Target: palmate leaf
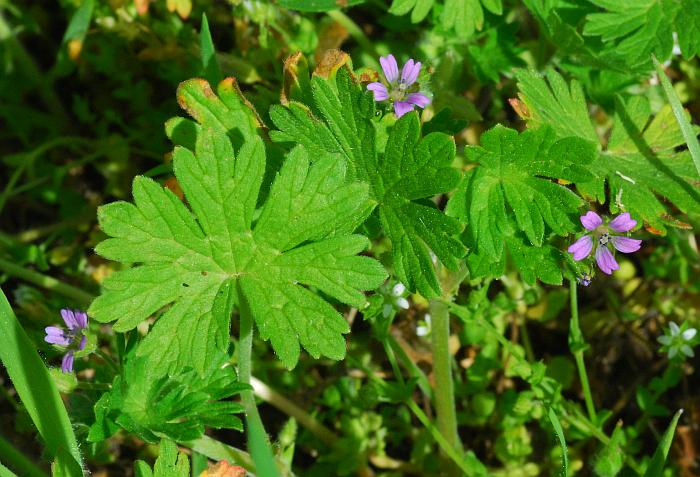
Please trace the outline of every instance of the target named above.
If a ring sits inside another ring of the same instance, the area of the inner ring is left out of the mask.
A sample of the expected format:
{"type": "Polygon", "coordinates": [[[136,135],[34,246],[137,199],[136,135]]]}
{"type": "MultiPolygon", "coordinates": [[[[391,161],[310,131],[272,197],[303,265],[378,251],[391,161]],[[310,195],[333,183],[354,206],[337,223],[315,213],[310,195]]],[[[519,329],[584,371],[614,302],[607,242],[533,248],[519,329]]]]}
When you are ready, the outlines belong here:
{"type": "Polygon", "coordinates": [[[136,177],[133,188],[134,203],[115,202],[99,209],[100,226],[110,238],[97,245],[97,253],[111,260],[139,264],[133,268],[117,272],[105,280],[103,293],[90,306],[90,315],[100,322],[115,321],[114,330],[127,331],[163,307],[170,304],[138,349],[141,355],[157,356],[159,365],[172,369],[189,365],[202,372],[210,364],[214,350],[227,350],[230,316],[240,288],[249,304],[262,338],[270,340],[275,351],[286,366],[292,368],[298,360],[301,344],[314,358],[323,355],[339,360],[346,352],[342,334],[349,332],[347,323],[332,306],[308,287],[312,287],[342,302],[358,306],[366,301],[361,290],[373,289],[385,279],[385,272],[376,260],[356,255],[370,244],[364,236],[343,234],[347,223],[360,223],[366,215],[368,186],[346,181],[345,163],[327,154],[315,155],[315,162],[310,165],[309,152],[300,146],[289,152],[255,224],[252,219],[265,167],[265,150],[261,138],[246,138],[236,155],[228,135],[214,129],[201,127],[193,151],[179,146],[174,150],[174,170],[191,209],[174,194],[148,178],[136,177]]]}
{"type": "Polygon", "coordinates": [[[587,15],[583,34],[590,36],[599,36],[606,45],[604,56],[608,54],[622,59],[631,67],[644,65],[651,69],[651,53],[664,60],[670,56],[673,48],[673,32],[677,33],[682,55],[688,59],[700,52],[700,3],[695,0],[588,0],[606,11],[587,15]]]}
{"type": "MultiPolygon", "coordinates": [[[[661,233],[665,233],[666,226],[678,223],[669,214],[670,210],[664,199],[669,201],[684,213],[700,213],[699,178],[687,151],[677,153],[674,148],[684,144],[684,139],[670,107],[665,107],[650,121],[651,110],[648,103],[643,97],[635,97],[625,101],[618,97],[614,123],[606,149],[600,150],[589,168],[594,177],[591,181],[579,181],[576,185],[581,193],[602,203],[606,201],[606,182],[610,193],[608,198],[611,212],[627,211],[661,233]]],[[[578,83],[574,81],[568,86],[562,77],[554,71],[547,72],[547,80],[533,72],[521,71],[518,76],[521,99],[526,103],[530,114],[529,123],[536,126],[549,125],[560,138],[575,134],[586,140],[597,140],[589,117],[585,98],[578,83]]]]}
{"type": "Polygon", "coordinates": [[[374,103],[372,95],[355,82],[347,67],[340,67],[335,74],[326,77],[316,73],[311,81],[314,103],[309,105],[290,100],[286,107],[278,106],[271,108],[270,115],[278,130],[270,133],[273,140],[303,144],[314,158],[330,154],[339,155],[347,160],[350,177],[367,185],[372,204],[376,206],[383,230],[391,241],[393,265],[397,276],[409,289],[430,297],[439,295],[440,287],[434,269],[431,251],[449,268],[455,268],[466,250],[456,236],[462,230],[458,220],[446,216],[425,199],[450,191],[459,182],[459,172],[451,166],[455,153],[455,146],[451,137],[437,132],[421,137],[420,122],[416,113],[405,114],[391,129],[383,154],[379,154],[376,129],[371,119],[374,115],[374,103]]]}
{"type": "Polygon", "coordinates": [[[567,188],[548,179],[563,179],[574,182],[590,180],[592,176],[584,167],[595,157],[595,150],[590,142],[574,137],[557,140],[554,131],[546,127],[521,133],[501,126],[497,126],[482,135],[480,147],[471,146],[466,149],[467,159],[479,164],[467,174],[448,204],[447,212],[467,222],[466,236],[467,244],[472,251],[467,260],[474,276],[497,276],[504,271],[506,249],[525,281],[532,282],[538,278],[547,283],[560,284],[562,279],[559,265],[561,257],[556,250],[544,244],[545,235],[550,232],[563,236],[578,228],[576,215],[583,201],[567,188]]]}

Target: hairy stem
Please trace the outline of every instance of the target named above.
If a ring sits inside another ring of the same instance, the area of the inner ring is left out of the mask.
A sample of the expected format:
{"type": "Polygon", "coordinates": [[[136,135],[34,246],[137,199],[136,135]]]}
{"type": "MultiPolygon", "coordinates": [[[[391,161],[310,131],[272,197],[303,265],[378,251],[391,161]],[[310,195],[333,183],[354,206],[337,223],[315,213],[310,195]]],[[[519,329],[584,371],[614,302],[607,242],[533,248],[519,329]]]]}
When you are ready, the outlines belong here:
{"type": "Polygon", "coordinates": [[[585,342],[579,324],[577,297],[577,285],[576,280],[570,280],[570,300],[571,314],[569,338],[569,346],[574,356],[584,396],[584,398],[589,418],[593,422],[597,422],[595,408],[590,388],[584,360],[584,346],[585,342]]]}
{"type": "MultiPolygon", "coordinates": [[[[451,365],[452,361],[449,351],[449,314],[448,305],[441,299],[432,299],[429,306],[432,322],[433,371],[435,380],[435,405],[438,429],[449,445],[459,453],[463,451],[457,429],[456,406],[454,396],[454,390],[451,365]]],[[[454,466],[450,460],[448,468],[454,475],[454,466]]]]}
{"type": "MultiPolygon", "coordinates": [[[[263,425],[255,401],[253,389],[242,392],[242,402],[245,408],[246,414],[248,441],[249,450],[255,463],[257,475],[276,477],[280,475],[275,463],[269,440],[263,425]]],[[[251,385],[253,330],[253,322],[249,307],[244,298],[241,298],[239,313],[240,335],[238,351],[238,364],[239,382],[251,385]]],[[[239,293],[239,297],[243,297],[243,293],[239,293]]]]}
{"type": "Polygon", "coordinates": [[[288,399],[253,376],[250,376],[250,382],[256,395],[281,411],[297,420],[300,424],[324,442],[327,446],[331,446],[340,438],[335,433],[312,416],[288,399]]]}

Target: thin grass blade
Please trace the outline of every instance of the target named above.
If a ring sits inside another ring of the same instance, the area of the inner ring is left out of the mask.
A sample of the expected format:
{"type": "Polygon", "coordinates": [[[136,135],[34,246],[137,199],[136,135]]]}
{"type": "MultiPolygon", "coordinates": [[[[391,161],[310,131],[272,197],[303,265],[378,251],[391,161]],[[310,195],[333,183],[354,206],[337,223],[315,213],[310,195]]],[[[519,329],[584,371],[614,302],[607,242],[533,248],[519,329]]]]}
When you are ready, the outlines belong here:
{"type": "Polygon", "coordinates": [[[16,318],[4,294],[0,289],[0,358],[21,400],[44,441],[48,454],[54,459],[58,458],[64,464],[68,455],[75,461],[76,466],[62,465],[70,470],[65,475],[71,477],[82,477],[81,456],[69,417],[56,387],[43,361],[29,338],[16,318]]]}
{"type": "Polygon", "coordinates": [[[676,413],[661,439],[643,477],[662,477],[666,459],[672,443],[678,421],[684,410],[680,409],[676,413]]]}
{"type": "Polygon", "coordinates": [[[651,55],[661,84],[668,99],[669,103],[678,122],[689,151],[700,177],[700,144],[693,127],[688,118],[679,98],[663,68],[654,55],[651,55]]]}

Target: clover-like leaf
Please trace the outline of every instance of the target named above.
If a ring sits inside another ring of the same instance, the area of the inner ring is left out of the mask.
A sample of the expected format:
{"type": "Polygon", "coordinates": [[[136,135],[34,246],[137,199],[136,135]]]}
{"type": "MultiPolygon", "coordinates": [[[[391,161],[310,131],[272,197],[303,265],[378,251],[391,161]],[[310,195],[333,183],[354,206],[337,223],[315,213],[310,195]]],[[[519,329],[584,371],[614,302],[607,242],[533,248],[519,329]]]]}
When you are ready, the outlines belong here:
{"type": "Polygon", "coordinates": [[[561,279],[556,254],[543,244],[546,233],[552,232],[563,236],[577,228],[575,215],[582,203],[581,199],[567,188],[549,179],[562,179],[576,182],[593,178],[584,166],[594,158],[595,150],[591,142],[575,137],[556,140],[554,132],[548,127],[521,133],[501,126],[497,126],[482,135],[481,146],[469,146],[466,151],[468,159],[478,164],[465,178],[448,205],[448,212],[467,222],[466,236],[467,244],[472,250],[468,260],[473,275],[494,275],[503,269],[506,249],[526,280],[532,282],[538,277],[549,283],[560,283],[561,279]],[[530,268],[533,263],[539,263],[535,269],[530,268]]]}
{"type": "Polygon", "coordinates": [[[451,166],[455,153],[455,145],[451,137],[437,132],[421,137],[421,125],[416,113],[408,113],[398,120],[389,133],[385,146],[380,148],[372,118],[375,110],[372,95],[355,82],[348,68],[343,66],[327,77],[317,73],[312,79],[313,105],[290,100],[286,107],[276,106],[271,109],[270,116],[279,130],[270,133],[273,140],[303,144],[314,157],[335,154],[346,159],[350,177],[368,185],[370,198],[375,205],[384,231],[391,240],[393,264],[397,276],[410,289],[430,298],[441,293],[434,269],[431,251],[449,268],[455,268],[466,250],[456,236],[463,229],[458,221],[445,215],[426,199],[452,190],[459,181],[460,173],[451,166]]]}
{"type": "MultiPolygon", "coordinates": [[[[677,224],[664,200],[670,201],[681,211],[687,213],[700,213],[699,179],[688,151],[676,152],[676,148],[684,144],[684,139],[670,107],[666,106],[651,120],[651,111],[648,101],[639,96],[625,101],[617,97],[614,122],[606,148],[599,146],[599,152],[588,167],[593,177],[587,181],[576,181],[578,190],[584,195],[603,203],[607,200],[613,213],[623,210],[643,219],[645,223],[664,234],[667,226],[677,224]],[[609,195],[606,199],[606,183],[609,195]]],[[[569,86],[556,71],[548,71],[547,79],[531,72],[522,71],[518,73],[520,94],[530,113],[529,123],[537,127],[547,124],[562,138],[573,135],[598,143],[597,136],[588,116],[586,101],[579,84],[573,80],[569,86]]]]}
{"type": "Polygon", "coordinates": [[[104,281],[104,293],[93,302],[89,312],[98,322],[115,321],[116,331],[128,330],[169,304],[139,348],[140,355],[157,355],[160,362],[172,368],[190,365],[201,371],[206,368],[213,350],[225,350],[228,346],[230,313],[240,299],[239,290],[244,294],[262,337],[271,340],[275,352],[289,369],[295,365],[302,345],[314,358],[323,355],[339,360],[345,354],[343,334],[349,331],[347,323],[333,307],[317,294],[317,290],[342,302],[360,307],[365,300],[362,290],[374,289],[386,276],[378,261],[357,255],[370,244],[364,236],[343,233],[347,223],[361,222],[367,211],[368,186],[346,181],[345,162],[326,153],[309,160],[309,153],[302,145],[289,152],[257,220],[253,219],[265,165],[265,149],[259,137],[247,138],[235,156],[230,136],[216,129],[202,127],[197,136],[194,151],[178,146],[174,153],[174,169],[190,208],[174,194],[148,178],[136,177],[133,188],[134,203],[118,202],[103,206],[99,212],[100,225],[109,238],[96,246],[97,253],[112,260],[138,264],[133,268],[117,272],[104,281]]]}

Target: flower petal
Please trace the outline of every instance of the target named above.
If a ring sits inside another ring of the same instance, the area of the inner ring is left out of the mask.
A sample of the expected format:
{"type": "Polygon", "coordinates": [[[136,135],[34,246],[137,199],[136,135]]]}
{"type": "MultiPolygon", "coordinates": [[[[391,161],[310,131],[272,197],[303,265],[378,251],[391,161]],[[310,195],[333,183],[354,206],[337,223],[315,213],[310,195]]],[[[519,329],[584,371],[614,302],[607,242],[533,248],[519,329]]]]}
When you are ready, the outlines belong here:
{"type": "Polygon", "coordinates": [[[573,254],[574,261],[579,261],[584,259],[589,256],[592,250],[593,246],[593,241],[591,235],[584,235],[568,248],[568,252],[573,254]]]}
{"type": "Polygon", "coordinates": [[[676,336],[680,333],[680,329],[678,325],[674,322],[670,322],[669,324],[670,330],[672,336],[676,336]]]}
{"type": "Polygon", "coordinates": [[[690,346],[686,345],[682,345],[681,348],[681,352],[685,354],[687,356],[691,358],[694,357],[694,352],[690,346]]]}
{"type": "Polygon", "coordinates": [[[583,226],[588,230],[594,230],[603,223],[602,219],[596,212],[590,211],[584,215],[579,218],[583,226]]]}
{"type": "Polygon", "coordinates": [[[383,101],[389,99],[388,91],[385,85],[379,82],[374,82],[367,85],[367,89],[373,92],[375,102],[376,101],[383,101]]]}
{"type": "Polygon", "coordinates": [[[697,333],[697,330],[693,328],[689,328],[682,333],[682,336],[684,340],[688,341],[694,338],[697,333]]]}
{"type": "Polygon", "coordinates": [[[421,62],[416,62],[415,63],[413,59],[409,59],[406,63],[402,69],[401,79],[403,83],[407,86],[413,85],[417,79],[420,72],[421,66],[421,62]]]}
{"type": "Polygon", "coordinates": [[[87,327],[88,319],[87,313],[79,310],[74,310],[74,316],[78,324],[81,329],[85,329],[87,327]]]}
{"type": "Polygon", "coordinates": [[[619,215],[609,223],[609,227],[618,232],[626,232],[632,229],[637,225],[637,221],[632,219],[631,218],[629,213],[625,212],[625,213],[619,215]]]}
{"type": "Polygon", "coordinates": [[[677,354],[678,352],[678,348],[674,346],[669,349],[668,355],[669,359],[673,359],[677,354]]]}
{"type": "Polygon", "coordinates": [[[380,63],[382,67],[385,76],[388,82],[392,83],[398,80],[399,74],[398,66],[397,62],[395,58],[391,53],[386,57],[380,57],[380,63]]]}
{"type": "Polygon", "coordinates": [[[78,349],[82,351],[85,347],[87,342],[87,336],[84,335],[81,340],[78,349]]]}
{"type": "Polygon", "coordinates": [[[63,330],[57,327],[50,326],[45,328],[46,334],[45,338],[44,338],[47,343],[55,344],[65,346],[69,345],[71,341],[68,337],[63,330]]]}
{"type": "Polygon", "coordinates": [[[396,299],[396,304],[399,308],[404,309],[408,309],[410,305],[407,299],[402,297],[400,297],[396,299]]]}
{"type": "Polygon", "coordinates": [[[663,335],[659,337],[658,336],[657,341],[663,345],[667,346],[671,344],[672,340],[671,336],[663,335]]]}
{"type": "Polygon", "coordinates": [[[411,93],[406,97],[406,101],[415,105],[421,108],[425,108],[426,106],[430,104],[431,100],[425,94],[421,93],[411,93]]]}
{"type": "Polygon", "coordinates": [[[73,310],[67,309],[61,309],[60,312],[61,315],[68,328],[72,330],[80,327],[74,315],[73,310]]]}
{"type": "Polygon", "coordinates": [[[611,239],[613,246],[619,251],[623,253],[630,253],[638,251],[640,249],[642,241],[641,240],[618,236],[612,236],[611,239]]]}
{"type": "Polygon", "coordinates": [[[613,270],[618,270],[619,266],[614,257],[610,251],[606,246],[599,246],[596,250],[595,255],[596,261],[600,269],[606,274],[611,275],[613,270]]]}
{"type": "Polygon", "coordinates": [[[399,118],[405,114],[413,110],[414,109],[414,105],[410,103],[402,101],[396,101],[394,104],[394,109],[396,114],[399,118]]]}
{"type": "Polygon", "coordinates": [[[70,351],[69,352],[65,354],[62,360],[62,364],[61,368],[63,373],[69,373],[73,371],[73,366],[74,358],[73,353],[74,352],[70,351]]]}
{"type": "Polygon", "coordinates": [[[392,289],[392,294],[395,296],[402,296],[403,294],[406,290],[405,286],[401,283],[397,283],[392,289]]]}

